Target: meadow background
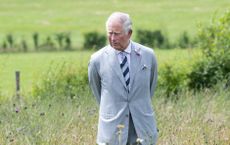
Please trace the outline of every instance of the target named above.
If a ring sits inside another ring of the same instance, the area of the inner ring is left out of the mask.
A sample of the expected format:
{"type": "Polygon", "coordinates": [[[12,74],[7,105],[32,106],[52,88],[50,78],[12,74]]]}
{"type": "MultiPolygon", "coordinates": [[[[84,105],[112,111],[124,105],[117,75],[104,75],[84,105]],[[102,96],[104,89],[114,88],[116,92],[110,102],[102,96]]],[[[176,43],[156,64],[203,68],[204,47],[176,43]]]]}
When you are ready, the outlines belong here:
{"type": "MultiPolygon", "coordinates": [[[[134,31],[138,29],[156,30],[159,29],[164,31],[168,36],[171,41],[177,41],[180,34],[186,30],[191,37],[197,36],[197,25],[201,23],[205,25],[209,25],[213,18],[220,16],[230,7],[230,2],[227,0],[196,0],[192,1],[180,0],[175,1],[171,0],[145,0],[141,1],[135,0],[113,0],[109,1],[103,0],[99,0],[95,1],[91,0],[80,1],[76,0],[51,0],[47,1],[41,0],[34,1],[26,0],[0,0],[0,44],[2,44],[7,34],[13,34],[16,42],[20,42],[22,38],[27,40],[32,44],[31,36],[34,32],[38,32],[42,36],[51,35],[62,32],[69,32],[72,37],[72,43],[77,49],[73,51],[43,52],[15,53],[0,53],[0,145],[9,144],[21,145],[40,144],[48,145],[53,144],[68,144],[90,145],[95,144],[97,127],[98,113],[98,108],[94,99],[87,85],[85,86],[88,60],[91,54],[96,50],[83,50],[84,34],[93,31],[97,31],[101,33],[105,33],[105,19],[114,11],[124,11],[131,15],[134,25],[134,31]],[[21,99],[15,98],[15,71],[20,69],[21,75],[21,99]],[[62,89],[67,86],[61,82],[67,82],[68,88],[62,89]]],[[[211,89],[205,89],[201,91],[194,92],[186,88],[181,89],[179,93],[167,97],[167,91],[159,85],[153,101],[158,123],[159,133],[159,137],[158,144],[165,145],[203,144],[212,145],[230,145],[230,102],[229,98],[230,94],[229,90],[224,89],[222,82],[211,89]]],[[[167,65],[173,65],[173,68],[180,72],[190,72],[194,63],[202,59],[202,50],[198,48],[193,48],[181,49],[177,48],[171,49],[162,49],[154,48],[158,60],[160,73],[167,65]]],[[[134,33],[133,39],[137,36],[134,33]]],[[[163,77],[158,79],[162,81],[163,77]]]]}

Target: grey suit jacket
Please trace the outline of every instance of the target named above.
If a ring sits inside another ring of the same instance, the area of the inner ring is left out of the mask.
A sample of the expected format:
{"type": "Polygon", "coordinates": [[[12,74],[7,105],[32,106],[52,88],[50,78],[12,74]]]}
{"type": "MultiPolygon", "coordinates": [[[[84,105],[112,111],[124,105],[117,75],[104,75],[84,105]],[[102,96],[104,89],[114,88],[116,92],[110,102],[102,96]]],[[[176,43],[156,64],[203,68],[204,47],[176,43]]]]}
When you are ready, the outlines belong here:
{"type": "Polygon", "coordinates": [[[126,86],[125,81],[114,49],[109,45],[103,48],[92,55],[88,67],[88,71],[89,83],[93,93],[99,105],[99,120],[98,127],[97,142],[103,143],[107,143],[110,145],[125,145],[127,141],[128,134],[129,118],[129,114],[131,114],[135,128],[138,138],[143,139],[142,145],[156,144],[157,136],[157,131],[155,117],[154,112],[151,101],[156,86],[157,80],[157,63],[155,55],[152,49],[146,47],[137,43],[131,41],[130,70],[130,91],[126,86]],[[117,126],[119,125],[124,125],[124,128],[120,128],[120,132],[117,126]]]}

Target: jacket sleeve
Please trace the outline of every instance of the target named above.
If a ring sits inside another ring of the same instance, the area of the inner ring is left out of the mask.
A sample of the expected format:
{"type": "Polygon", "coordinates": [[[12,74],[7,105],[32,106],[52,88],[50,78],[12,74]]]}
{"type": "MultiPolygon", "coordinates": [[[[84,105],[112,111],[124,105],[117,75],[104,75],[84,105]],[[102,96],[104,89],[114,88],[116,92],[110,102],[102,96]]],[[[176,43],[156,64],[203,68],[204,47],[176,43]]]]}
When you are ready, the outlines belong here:
{"type": "Polygon", "coordinates": [[[96,98],[97,103],[100,104],[101,94],[101,81],[100,76],[96,67],[95,62],[96,61],[90,60],[89,64],[88,65],[88,74],[89,84],[93,94],[96,98]]]}
{"type": "Polygon", "coordinates": [[[154,93],[156,88],[158,76],[158,69],[157,60],[155,55],[153,52],[152,64],[152,68],[151,73],[152,71],[151,75],[150,90],[151,95],[150,93],[151,97],[155,96],[154,95],[154,93]]]}

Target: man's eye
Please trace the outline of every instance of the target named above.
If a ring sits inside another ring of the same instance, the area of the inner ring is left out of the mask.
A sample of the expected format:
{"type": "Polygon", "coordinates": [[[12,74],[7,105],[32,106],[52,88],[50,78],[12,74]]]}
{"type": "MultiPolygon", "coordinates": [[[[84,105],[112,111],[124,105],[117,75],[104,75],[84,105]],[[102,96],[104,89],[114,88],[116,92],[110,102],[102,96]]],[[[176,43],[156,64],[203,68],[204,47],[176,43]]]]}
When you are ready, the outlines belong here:
{"type": "Polygon", "coordinates": [[[109,35],[117,35],[115,36],[122,34],[118,32],[108,32],[109,35]]]}

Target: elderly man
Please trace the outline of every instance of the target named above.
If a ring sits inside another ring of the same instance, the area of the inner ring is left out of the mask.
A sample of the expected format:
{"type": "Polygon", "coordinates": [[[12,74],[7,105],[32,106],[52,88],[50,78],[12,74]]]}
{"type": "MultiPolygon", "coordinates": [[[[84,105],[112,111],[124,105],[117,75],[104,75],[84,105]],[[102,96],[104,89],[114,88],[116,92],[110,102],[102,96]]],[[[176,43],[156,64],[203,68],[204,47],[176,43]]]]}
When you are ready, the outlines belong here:
{"type": "Polygon", "coordinates": [[[99,105],[99,117],[97,141],[98,145],[133,145],[137,144],[146,145],[155,145],[157,140],[157,130],[154,112],[151,101],[157,82],[157,62],[153,50],[130,40],[132,33],[132,23],[128,14],[119,12],[115,12],[111,14],[106,22],[106,27],[109,44],[92,55],[89,63],[88,70],[89,83],[93,93],[99,105]]]}

